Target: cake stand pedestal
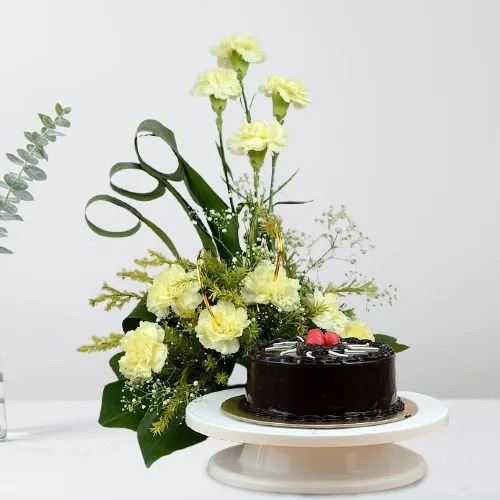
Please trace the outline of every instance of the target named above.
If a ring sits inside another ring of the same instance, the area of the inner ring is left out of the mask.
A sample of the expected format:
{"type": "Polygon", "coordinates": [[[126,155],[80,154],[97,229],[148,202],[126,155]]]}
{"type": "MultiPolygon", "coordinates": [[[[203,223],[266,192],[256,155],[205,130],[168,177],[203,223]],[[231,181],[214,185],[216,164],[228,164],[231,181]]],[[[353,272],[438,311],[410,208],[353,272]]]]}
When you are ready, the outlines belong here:
{"type": "Polygon", "coordinates": [[[229,485],[247,489],[278,492],[320,494],[369,492],[395,488],[415,482],[425,475],[426,463],[422,456],[404,447],[391,443],[415,438],[444,427],[448,420],[448,411],[445,405],[432,397],[412,392],[402,392],[398,395],[412,401],[418,406],[418,412],[409,418],[395,422],[364,427],[329,429],[288,428],[274,427],[239,421],[221,412],[220,405],[228,398],[242,394],[245,389],[230,389],[205,395],[190,403],[186,411],[186,423],[192,429],[205,435],[242,444],[224,449],[211,457],[208,466],[208,473],[216,480],[229,485]]]}

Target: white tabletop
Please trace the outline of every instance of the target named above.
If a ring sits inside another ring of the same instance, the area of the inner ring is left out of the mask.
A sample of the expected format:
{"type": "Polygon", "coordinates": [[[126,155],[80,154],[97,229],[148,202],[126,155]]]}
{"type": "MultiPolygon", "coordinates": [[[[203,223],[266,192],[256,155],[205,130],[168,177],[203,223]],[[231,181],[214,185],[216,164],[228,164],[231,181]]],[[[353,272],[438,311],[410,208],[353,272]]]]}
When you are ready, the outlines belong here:
{"type": "MultiPolygon", "coordinates": [[[[123,500],[143,498],[180,500],[184,499],[217,500],[229,499],[304,498],[292,495],[276,495],[235,489],[218,483],[208,477],[205,470],[208,460],[213,453],[229,445],[225,442],[212,439],[162,459],[149,469],[144,468],[134,433],[126,430],[100,428],[96,422],[99,409],[99,402],[9,402],[7,407],[9,420],[10,438],[0,444],[0,499],[5,500],[81,500],[123,500]]],[[[356,495],[354,499],[440,500],[457,499],[492,500],[500,498],[500,428],[499,424],[500,400],[452,400],[446,402],[450,410],[450,425],[442,431],[403,443],[426,458],[429,468],[427,476],[420,482],[402,489],[364,495],[356,495]]]]}

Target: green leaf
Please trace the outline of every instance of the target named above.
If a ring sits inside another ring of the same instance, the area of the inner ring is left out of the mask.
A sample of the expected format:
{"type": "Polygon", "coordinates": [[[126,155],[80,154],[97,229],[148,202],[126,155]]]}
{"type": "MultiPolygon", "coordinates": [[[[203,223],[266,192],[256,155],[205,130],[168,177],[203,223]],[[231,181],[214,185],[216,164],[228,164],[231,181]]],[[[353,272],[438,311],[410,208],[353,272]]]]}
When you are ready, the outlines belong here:
{"type": "Polygon", "coordinates": [[[13,190],[12,193],[14,196],[20,200],[25,201],[32,201],[35,199],[34,198],[31,193],[26,190],[13,190]]]}
{"type": "Polygon", "coordinates": [[[55,128],[55,124],[51,117],[48,116],[44,114],[38,114],[39,117],[42,123],[46,128],[53,129],[55,128]]]}
{"type": "Polygon", "coordinates": [[[162,230],[133,207],[119,199],[108,195],[96,195],[87,202],[85,209],[85,219],[89,228],[97,234],[108,237],[127,237],[136,233],[140,228],[142,223],[149,227],[164,242],[175,257],[179,258],[180,256],[175,246],[170,238],[162,230]],[[104,201],[125,209],[136,217],[138,221],[132,228],[122,231],[111,231],[101,228],[89,220],[87,213],[88,207],[98,201],[104,201]]]}
{"type": "Polygon", "coordinates": [[[42,181],[47,179],[47,176],[45,172],[41,168],[33,166],[26,166],[24,170],[27,175],[28,175],[30,179],[38,181],[42,181]]]}
{"type": "Polygon", "coordinates": [[[71,107],[64,107],[63,110],[63,114],[70,114],[72,109],[71,107]]]}
{"type": "Polygon", "coordinates": [[[39,164],[38,163],[38,159],[26,151],[22,149],[17,149],[17,152],[20,157],[26,162],[35,165],[39,164]]]}
{"type": "Polygon", "coordinates": [[[0,199],[0,210],[1,210],[7,213],[13,214],[18,212],[18,208],[13,204],[11,202],[0,199]]]}
{"type": "Polygon", "coordinates": [[[56,114],[59,116],[63,114],[63,108],[60,103],[56,103],[55,108],[56,114]]]}
{"type": "MultiPolygon", "coordinates": [[[[174,133],[156,120],[145,120],[138,127],[135,140],[135,147],[141,166],[154,177],[165,181],[165,187],[180,201],[178,197],[173,192],[169,181],[183,181],[193,201],[207,213],[213,210],[219,214],[223,214],[230,208],[205,181],[185,160],[178,151],[174,133]],[[178,161],[178,167],[172,174],[164,174],[154,169],[143,160],[139,152],[138,141],[141,133],[156,136],[163,140],[171,149],[178,161]]],[[[241,251],[238,232],[238,222],[236,218],[232,218],[228,223],[226,232],[219,234],[219,228],[215,222],[208,222],[220,257],[227,261],[231,261],[232,257],[241,251]]],[[[202,244],[208,244],[206,238],[202,244]]]]}
{"type": "Polygon", "coordinates": [[[6,153],[6,157],[12,162],[17,165],[24,165],[24,161],[23,161],[13,154],[9,153],[6,153]]]}
{"type": "Polygon", "coordinates": [[[119,360],[124,354],[123,352],[119,352],[111,357],[109,361],[109,364],[111,368],[119,380],[123,379],[124,378],[120,371],[119,370],[119,360]]]}
{"type": "Polygon", "coordinates": [[[136,170],[144,172],[140,164],[127,162],[122,162],[114,165],[110,170],[109,176],[110,178],[110,185],[112,190],[126,197],[141,201],[150,201],[161,197],[165,192],[165,187],[159,180],[157,186],[153,191],[142,193],[127,190],[118,186],[112,181],[112,177],[120,171],[129,170],[136,170]]]}
{"type": "Polygon", "coordinates": [[[274,206],[281,205],[297,205],[306,204],[311,202],[314,200],[309,200],[305,201],[283,201],[277,202],[273,204],[274,206]]]}
{"type": "Polygon", "coordinates": [[[11,254],[14,253],[10,250],[4,247],[0,246],[0,254],[11,254]]]}
{"type": "Polygon", "coordinates": [[[402,344],[398,343],[396,338],[391,336],[380,334],[375,334],[374,336],[376,341],[379,342],[384,343],[390,346],[396,353],[404,351],[410,348],[409,347],[409,346],[402,344]]]}
{"type": "Polygon", "coordinates": [[[184,407],[172,421],[164,432],[160,435],[154,435],[150,430],[154,422],[158,419],[158,413],[154,410],[148,410],[141,422],[137,430],[137,436],[145,464],[148,468],[158,459],[174,452],[188,447],[198,443],[206,439],[207,437],[194,431],[187,426],[184,420],[184,407]]]}
{"type": "Polygon", "coordinates": [[[0,236],[1,234],[6,235],[8,234],[8,230],[6,228],[2,227],[0,227],[0,236]]]}
{"type": "Polygon", "coordinates": [[[55,124],[58,126],[66,128],[70,127],[71,124],[70,121],[65,118],[61,117],[63,116],[58,116],[55,120],[55,124]]]}
{"type": "Polygon", "coordinates": [[[23,221],[22,217],[17,214],[8,213],[2,212],[0,212],[0,220],[7,221],[15,221],[13,220],[19,221],[23,221]]]}
{"type": "Polygon", "coordinates": [[[146,300],[142,299],[135,307],[127,317],[123,320],[122,325],[123,332],[126,333],[129,331],[134,330],[138,327],[140,322],[143,321],[151,322],[155,323],[157,318],[153,313],[149,312],[146,306],[146,300]]]}
{"type": "Polygon", "coordinates": [[[32,139],[31,140],[36,146],[43,147],[47,145],[48,144],[48,140],[40,134],[37,132],[33,132],[31,135],[32,139]]]}
{"type": "Polygon", "coordinates": [[[125,428],[136,431],[139,426],[143,417],[145,412],[140,410],[133,412],[123,411],[123,404],[121,400],[123,396],[124,380],[120,380],[106,385],[103,392],[102,398],[101,409],[99,419],[99,424],[105,427],[112,428],[125,428]]]}
{"type": "Polygon", "coordinates": [[[17,175],[13,173],[9,173],[4,175],[4,179],[6,183],[9,187],[10,188],[14,190],[23,190],[27,189],[28,185],[24,180],[20,179],[19,179],[17,175]]]}
{"type": "Polygon", "coordinates": [[[29,152],[34,156],[40,159],[48,160],[48,156],[43,147],[37,146],[33,148],[33,150],[29,152]]]}
{"type": "Polygon", "coordinates": [[[61,137],[65,136],[65,134],[60,132],[56,130],[51,130],[47,132],[47,136],[61,137]]]}

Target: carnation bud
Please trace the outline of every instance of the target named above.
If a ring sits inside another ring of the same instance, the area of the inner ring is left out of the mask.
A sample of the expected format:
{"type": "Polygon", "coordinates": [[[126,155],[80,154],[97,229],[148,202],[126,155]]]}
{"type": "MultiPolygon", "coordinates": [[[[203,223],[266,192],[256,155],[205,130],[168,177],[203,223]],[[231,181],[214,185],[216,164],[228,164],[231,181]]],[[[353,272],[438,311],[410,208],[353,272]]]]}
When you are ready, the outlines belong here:
{"type": "Polygon", "coordinates": [[[284,119],[287,113],[290,103],[285,101],[281,96],[279,92],[275,91],[272,96],[273,108],[273,114],[274,116],[280,124],[283,124],[284,119]]]}
{"type": "Polygon", "coordinates": [[[260,151],[249,150],[248,155],[251,165],[255,170],[260,170],[264,162],[265,156],[267,152],[267,148],[264,149],[260,151]]]}
{"type": "Polygon", "coordinates": [[[222,113],[226,108],[227,102],[227,101],[228,100],[215,98],[213,95],[210,95],[210,100],[213,111],[218,114],[222,113]]]}
{"type": "Polygon", "coordinates": [[[233,50],[230,55],[230,60],[232,68],[236,71],[240,79],[242,79],[246,76],[249,64],[248,62],[243,59],[237,51],[233,50]]]}

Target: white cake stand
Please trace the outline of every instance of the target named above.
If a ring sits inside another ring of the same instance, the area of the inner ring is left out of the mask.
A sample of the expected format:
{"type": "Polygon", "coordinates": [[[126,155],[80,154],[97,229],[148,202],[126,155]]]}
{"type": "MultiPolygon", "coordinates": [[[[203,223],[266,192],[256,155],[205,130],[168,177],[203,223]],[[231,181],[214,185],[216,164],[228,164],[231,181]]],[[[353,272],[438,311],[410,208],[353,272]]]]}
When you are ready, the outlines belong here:
{"type": "Polygon", "coordinates": [[[406,448],[392,443],[415,438],[444,427],[448,420],[448,411],[444,404],[430,396],[409,392],[400,392],[400,396],[414,402],[418,407],[416,414],[404,420],[365,427],[329,429],[288,428],[274,427],[239,421],[222,413],[220,409],[221,403],[229,398],[243,393],[245,389],[230,389],[205,395],[190,403],[186,411],[186,424],[194,430],[205,435],[242,444],[224,449],[210,458],[207,472],[216,480],[229,485],[247,489],[278,492],[303,493],[354,493],[385,490],[409,484],[422,478],[426,471],[426,463],[422,457],[406,448]]]}

